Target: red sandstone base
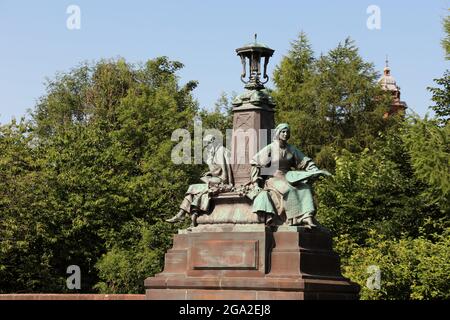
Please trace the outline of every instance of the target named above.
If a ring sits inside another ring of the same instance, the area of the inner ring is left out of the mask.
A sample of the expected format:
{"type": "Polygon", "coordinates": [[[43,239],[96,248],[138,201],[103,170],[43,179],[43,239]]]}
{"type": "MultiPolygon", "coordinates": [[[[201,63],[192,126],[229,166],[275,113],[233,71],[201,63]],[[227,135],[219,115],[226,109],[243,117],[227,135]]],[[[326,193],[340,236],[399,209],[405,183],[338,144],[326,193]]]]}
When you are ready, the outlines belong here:
{"type": "Polygon", "coordinates": [[[236,300],[261,300],[292,299],[296,300],[337,299],[358,299],[359,286],[340,275],[340,258],[332,249],[331,235],[327,232],[294,227],[281,227],[277,230],[229,232],[195,232],[175,235],[173,247],[166,254],[164,272],[145,280],[146,299],[157,300],[201,300],[205,299],[236,300]]]}

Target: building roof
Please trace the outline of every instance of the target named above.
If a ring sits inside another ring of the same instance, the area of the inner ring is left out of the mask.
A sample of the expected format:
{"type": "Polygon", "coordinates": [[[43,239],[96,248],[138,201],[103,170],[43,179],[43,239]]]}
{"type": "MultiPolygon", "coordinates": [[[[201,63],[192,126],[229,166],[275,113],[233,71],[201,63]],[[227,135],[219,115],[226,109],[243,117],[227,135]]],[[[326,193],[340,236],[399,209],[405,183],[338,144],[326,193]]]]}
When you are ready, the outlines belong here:
{"type": "Polygon", "coordinates": [[[379,82],[384,90],[393,91],[398,91],[401,89],[397,86],[395,78],[390,74],[390,69],[386,64],[386,66],[384,69],[384,73],[382,77],[380,78],[379,82]]]}

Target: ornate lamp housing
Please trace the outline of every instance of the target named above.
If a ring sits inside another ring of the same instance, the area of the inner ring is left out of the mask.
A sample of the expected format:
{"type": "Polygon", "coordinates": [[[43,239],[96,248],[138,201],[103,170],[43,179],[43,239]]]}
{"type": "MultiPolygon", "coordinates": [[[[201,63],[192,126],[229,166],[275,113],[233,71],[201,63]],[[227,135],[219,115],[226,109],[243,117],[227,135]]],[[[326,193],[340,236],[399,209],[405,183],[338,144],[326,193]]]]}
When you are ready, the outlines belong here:
{"type": "Polygon", "coordinates": [[[257,36],[255,33],[255,41],[240,48],[236,49],[237,55],[240,56],[243,68],[243,71],[241,75],[241,81],[245,83],[245,88],[251,90],[259,90],[264,88],[264,84],[268,82],[269,78],[267,74],[267,67],[270,58],[273,54],[274,50],[263,44],[257,42],[257,36]],[[261,80],[261,59],[264,58],[264,63],[262,81],[261,80]],[[245,80],[247,73],[247,59],[249,62],[249,76],[248,80],[245,80]]]}

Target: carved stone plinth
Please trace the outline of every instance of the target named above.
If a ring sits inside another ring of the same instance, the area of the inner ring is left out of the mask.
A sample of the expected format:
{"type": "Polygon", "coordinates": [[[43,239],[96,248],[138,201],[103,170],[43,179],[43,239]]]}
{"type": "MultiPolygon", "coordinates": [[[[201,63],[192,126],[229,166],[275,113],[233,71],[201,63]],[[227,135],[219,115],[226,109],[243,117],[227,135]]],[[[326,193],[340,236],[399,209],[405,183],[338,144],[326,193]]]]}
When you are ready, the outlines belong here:
{"type": "Polygon", "coordinates": [[[285,299],[305,300],[314,299],[358,299],[359,286],[343,277],[340,272],[340,264],[338,255],[332,251],[330,234],[325,231],[313,231],[298,227],[280,227],[276,230],[271,230],[262,224],[244,225],[218,224],[216,225],[201,225],[190,232],[185,232],[174,236],[173,248],[166,253],[164,271],[154,277],[145,279],[146,299],[156,300],[177,299],[194,300],[211,299],[262,300],[285,299]]]}

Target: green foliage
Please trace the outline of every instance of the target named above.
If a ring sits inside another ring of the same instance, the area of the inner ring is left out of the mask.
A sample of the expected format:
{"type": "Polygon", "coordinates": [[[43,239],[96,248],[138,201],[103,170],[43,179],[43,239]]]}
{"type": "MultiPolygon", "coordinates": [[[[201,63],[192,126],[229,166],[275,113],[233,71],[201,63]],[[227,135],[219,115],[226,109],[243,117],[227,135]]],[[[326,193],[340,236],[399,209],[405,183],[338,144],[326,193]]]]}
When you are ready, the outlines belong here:
{"type": "Polygon", "coordinates": [[[19,123],[14,122],[0,127],[0,270],[0,292],[19,292],[23,290],[56,291],[61,291],[65,283],[62,279],[66,270],[59,274],[53,264],[55,253],[53,248],[59,237],[57,229],[58,220],[54,208],[55,201],[52,193],[46,188],[48,177],[42,173],[42,164],[39,160],[39,150],[30,146],[33,142],[32,127],[23,120],[19,123]]]}
{"type": "Polygon", "coordinates": [[[277,110],[280,115],[287,111],[292,111],[292,109],[299,109],[308,102],[310,92],[305,84],[313,74],[315,61],[314,54],[308,39],[305,33],[301,32],[296,40],[291,43],[291,49],[285,57],[281,60],[280,65],[276,66],[273,76],[277,89],[273,91],[273,95],[277,104],[277,110]]]}
{"type": "MultiPolygon", "coordinates": [[[[0,292],[65,292],[66,267],[75,263],[81,267],[83,292],[98,291],[106,293],[142,293],[144,279],[162,270],[165,251],[170,247],[175,227],[163,221],[175,214],[188,185],[197,181],[203,166],[175,165],[170,158],[172,149],[178,141],[171,141],[172,131],[183,128],[193,133],[194,120],[202,119],[203,128],[216,128],[224,133],[232,124],[230,98],[223,93],[213,111],[200,110],[191,93],[197,83],[192,81],[180,87],[177,74],[183,64],[161,57],[139,65],[132,65],[123,60],[103,60],[93,64],[85,63],[48,81],[46,94],[40,99],[32,115],[32,120],[0,126],[0,292]]],[[[292,142],[317,161],[320,166],[335,171],[334,176],[316,183],[318,219],[336,234],[336,249],[341,255],[345,275],[363,285],[362,299],[448,299],[449,251],[450,157],[448,115],[448,73],[436,81],[440,87],[431,89],[438,119],[404,119],[396,117],[382,118],[392,99],[382,91],[376,81],[378,75],[371,64],[361,58],[353,42],[348,39],[325,55],[315,57],[306,35],[302,32],[274,72],[275,89],[273,95],[277,103],[277,122],[288,122],[292,129],[292,142]],[[382,273],[382,290],[370,291],[365,286],[367,265],[379,265],[382,273]]]]}
{"type": "Polygon", "coordinates": [[[431,87],[426,88],[432,93],[432,101],[436,104],[433,106],[430,107],[436,114],[439,119],[441,125],[447,125],[450,119],[450,71],[446,70],[443,77],[434,80],[440,87],[435,88],[431,87]]]}
{"type": "Polygon", "coordinates": [[[292,43],[291,49],[274,71],[274,81],[276,85],[273,95],[277,105],[276,122],[288,122],[292,129],[292,143],[299,146],[309,156],[315,157],[319,165],[332,170],[334,166],[332,150],[343,148],[356,152],[361,151],[375,140],[379,131],[385,130],[390,124],[390,120],[383,120],[382,116],[389,106],[390,98],[381,90],[376,81],[379,76],[373,69],[373,64],[364,62],[352,40],[347,39],[325,55],[315,58],[309,42],[305,34],[301,33],[298,39],[292,43]]]}
{"type": "Polygon", "coordinates": [[[359,246],[353,243],[349,235],[343,235],[336,239],[336,249],[342,256],[347,257],[344,261],[343,274],[359,284],[361,288],[361,299],[368,300],[386,299],[390,300],[429,299],[450,299],[450,245],[449,228],[444,234],[437,236],[432,240],[421,237],[413,239],[405,238],[398,240],[389,240],[372,230],[365,246],[359,246]],[[381,279],[379,289],[369,289],[367,282],[372,273],[368,266],[375,266],[379,268],[381,279]]]}
{"type": "MultiPolygon", "coordinates": [[[[107,263],[99,263],[98,269],[94,268],[100,256],[111,251],[112,256],[124,248],[132,248],[149,238],[138,234],[143,222],[163,228],[168,236],[175,231],[172,226],[162,227],[161,220],[174,215],[187,187],[198,174],[196,166],[176,165],[171,162],[171,150],[175,143],[170,140],[174,129],[185,128],[192,132],[193,120],[197,113],[197,105],[191,95],[195,82],[179,87],[176,73],[183,65],[161,57],[139,66],[134,66],[122,60],[101,61],[92,65],[85,64],[67,73],[57,75],[55,79],[49,81],[46,95],[40,99],[27,132],[16,126],[2,128],[1,143],[5,145],[0,160],[3,165],[1,212],[2,223],[0,277],[4,291],[64,291],[67,267],[72,264],[80,265],[82,274],[82,291],[91,291],[99,279],[103,285],[113,283],[115,291],[137,290],[133,284],[111,279],[102,277],[115,276],[101,267],[110,268],[107,263]]],[[[149,259],[141,263],[137,272],[152,274],[163,256],[160,249],[148,249],[149,259]]],[[[142,259],[138,252],[131,250],[126,256],[134,261],[142,259]]]]}
{"type": "Polygon", "coordinates": [[[427,185],[427,188],[422,199],[430,205],[437,205],[443,213],[450,214],[450,125],[439,126],[437,121],[433,119],[421,119],[417,117],[411,117],[407,128],[402,136],[402,138],[407,148],[415,175],[418,179],[427,185]]]}
{"type": "Polygon", "coordinates": [[[382,150],[371,150],[367,149],[360,154],[353,154],[344,150],[336,161],[336,171],[333,177],[322,181],[315,186],[318,200],[318,219],[337,234],[351,234],[357,243],[363,243],[370,228],[374,228],[379,232],[394,237],[400,236],[404,232],[417,232],[417,222],[419,215],[420,201],[414,197],[416,189],[413,181],[403,174],[396,162],[386,157],[382,150]]]}
{"type": "Polygon", "coordinates": [[[448,127],[440,127],[436,120],[419,119],[414,118],[398,125],[379,137],[372,147],[357,154],[343,150],[337,155],[335,176],[321,181],[316,186],[319,220],[336,234],[335,241],[335,249],[341,256],[343,274],[362,286],[361,299],[449,299],[449,226],[449,198],[448,194],[449,168],[448,127]],[[365,284],[370,275],[366,269],[372,265],[379,267],[381,271],[381,290],[371,290],[365,284]]]}
{"type": "Polygon", "coordinates": [[[225,137],[227,129],[232,129],[233,122],[232,113],[232,106],[231,102],[236,95],[234,92],[230,99],[224,91],[216,102],[213,110],[211,111],[203,110],[200,112],[200,116],[202,123],[204,129],[216,129],[222,132],[223,136],[225,137]]]}
{"type": "MultiPolygon", "coordinates": [[[[432,101],[436,104],[430,107],[436,114],[440,121],[441,125],[446,125],[450,119],[450,71],[447,69],[444,73],[443,77],[433,80],[440,86],[436,88],[432,87],[427,88],[432,94],[432,101]]],[[[443,23],[445,35],[444,39],[442,41],[442,45],[444,49],[447,60],[450,60],[450,17],[449,15],[444,18],[443,23]]]]}
{"type": "MultiPolygon", "coordinates": [[[[363,245],[368,236],[368,230],[374,230],[390,239],[395,239],[403,236],[418,237],[423,231],[429,234],[442,231],[448,221],[447,197],[448,152],[444,151],[446,144],[441,141],[432,142],[425,136],[419,141],[414,137],[421,134],[420,125],[404,124],[392,129],[380,137],[373,147],[357,154],[342,150],[336,158],[336,170],[333,177],[323,180],[315,186],[318,202],[318,219],[337,234],[350,234],[357,245],[363,245]],[[404,143],[403,139],[406,139],[412,143],[404,143]],[[427,144],[432,146],[425,150],[427,144]]],[[[434,130],[441,130],[435,125],[434,130]]]]}
{"type": "Polygon", "coordinates": [[[377,76],[371,65],[363,62],[352,42],[347,41],[320,58],[314,59],[305,35],[301,35],[296,48],[297,54],[306,58],[295,66],[292,51],[283,60],[274,79],[278,87],[274,95],[282,109],[287,110],[278,118],[294,124],[293,134],[306,153],[310,152],[319,164],[335,171],[334,177],[319,181],[315,187],[319,220],[335,234],[335,248],[340,254],[345,275],[362,285],[362,299],[447,299],[449,290],[448,282],[449,258],[448,241],[450,198],[449,190],[450,170],[448,71],[443,78],[434,80],[440,87],[430,89],[435,106],[431,107],[439,118],[430,120],[411,117],[405,121],[400,117],[390,117],[384,120],[382,116],[390,101],[375,82],[377,76]],[[365,285],[368,277],[367,270],[368,265],[380,266],[382,274],[382,287],[380,291],[369,290],[365,285]]]}
{"type": "Polygon", "coordinates": [[[139,232],[137,241],[133,241],[132,245],[124,246],[116,245],[99,259],[96,265],[99,272],[99,277],[103,280],[94,286],[102,293],[142,293],[144,290],[144,279],[162,271],[164,255],[171,242],[171,233],[174,231],[165,223],[160,222],[150,225],[146,223],[137,222],[138,225],[133,225],[129,230],[135,233],[138,229],[139,232]]]}
{"type": "Polygon", "coordinates": [[[444,39],[442,41],[442,45],[445,51],[447,61],[448,60],[450,60],[450,15],[447,15],[444,19],[443,23],[445,35],[444,39]]]}

